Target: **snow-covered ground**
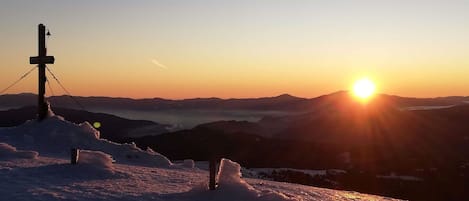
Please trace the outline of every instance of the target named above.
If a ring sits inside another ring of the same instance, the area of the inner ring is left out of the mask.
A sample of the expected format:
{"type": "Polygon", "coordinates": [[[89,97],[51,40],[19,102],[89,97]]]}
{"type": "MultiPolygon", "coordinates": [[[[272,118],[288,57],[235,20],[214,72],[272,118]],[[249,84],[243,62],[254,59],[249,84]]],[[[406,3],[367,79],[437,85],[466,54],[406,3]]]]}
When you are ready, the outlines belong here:
{"type": "Polygon", "coordinates": [[[207,201],[211,200],[240,201],[260,200],[265,201],[308,200],[394,200],[394,199],[345,191],[341,191],[255,179],[243,179],[240,171],[241,167],[235,162],[225,159],[221,161],[218,177],[218,189],[213,191],[208,190],[208,171],[194,167],[194,162],[190,160],[175,164],[162,155],[151,150],[141,150],[133,144],[118,144],[99,138],[99,132],[92,128],[87,122],[79,125],[71,123],[58,116],[53,116],[40,123],[32,120],[20,126],[9,128],[0,128],[0,200],[132,200],[207,201]],[[70,164],[70,148],[81,148],[77,165],[70,164]]]}

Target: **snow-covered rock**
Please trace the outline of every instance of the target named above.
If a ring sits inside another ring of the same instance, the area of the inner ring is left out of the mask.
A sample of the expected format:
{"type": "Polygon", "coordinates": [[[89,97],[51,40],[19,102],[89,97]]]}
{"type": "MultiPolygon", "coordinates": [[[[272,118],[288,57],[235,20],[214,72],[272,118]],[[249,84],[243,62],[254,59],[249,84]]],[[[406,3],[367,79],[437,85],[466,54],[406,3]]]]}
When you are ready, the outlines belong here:
{"type": "Polygon", "coordinates": [[[32,151],[27,151],[17,150],[16,147],[14,147],[8,144],[4,143],[0,143],[0,160],[20,159],[33,159],[37,158],[38,154],[38,152],[32,151]]]}

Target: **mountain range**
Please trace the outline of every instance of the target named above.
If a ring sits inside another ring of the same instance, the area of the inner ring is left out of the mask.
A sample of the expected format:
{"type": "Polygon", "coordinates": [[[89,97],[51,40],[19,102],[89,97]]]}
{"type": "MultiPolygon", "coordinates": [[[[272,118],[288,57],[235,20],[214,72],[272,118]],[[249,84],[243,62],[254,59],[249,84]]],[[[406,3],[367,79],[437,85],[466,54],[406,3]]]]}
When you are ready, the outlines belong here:
{"type": "MultiPolygon", "coordinates": [[[[231,110],[259,110],[282,111],[311,111],[317,108],[340,100],[344,97],[349,96],[348,91],[341,91],[313,98],[301,98],[285,94],[273,97],[252,98],[238,99],[201,98],[174,100],[159,98],[136,99],[126,98],[100,97],[74,97],[75,101],[69,96],[53,96],[48,98],[49,102],[56,107],[81,109],[75,100],[86,108],[128,109],[129,110],[164,110],[175,109],[179,110],[190,109],[231,110]]],[[[432,106],[444,106],[461,104],[469,101],[469,96],[455,96],[431,98],[413,98],[396,96],[392,95],[381,94],[376,96],[389,102],[399,107],[432,106]]],[[[26,93],[21,94],[12,94],[0,95],[0,107],[11,108],[37,104],[37,95],[26,93]]]]}

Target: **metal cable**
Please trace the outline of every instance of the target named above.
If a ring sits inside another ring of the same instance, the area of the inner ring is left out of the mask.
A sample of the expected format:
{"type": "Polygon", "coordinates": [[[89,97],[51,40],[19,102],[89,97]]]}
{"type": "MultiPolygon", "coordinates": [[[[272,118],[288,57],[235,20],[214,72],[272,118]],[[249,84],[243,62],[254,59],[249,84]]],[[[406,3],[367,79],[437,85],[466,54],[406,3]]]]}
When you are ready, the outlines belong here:
{"type": "Polygon", "coordinates": [[[50,84],[49,79],[46,78],[46,80],[49,90],[51,94],[49,95],[54,96],[54,93],[50,84]]]}
{"type": "Polygon", "coordinates": [[[0,90],[0,94],[2,94],[12,87],[18,83],[23,79],[27,77],[35,68],[36,70],[36,66],[35,66],[32,68],[24,74],[17,80],[1,91],[0,90]]]}
{"type": "Polygon", "coordinates": [[[85,107],[81,104],[80,103],[76,98],[75,100],[75,97],[71,95],[71,94],[62,84],[52,71],[46,66],[46,68],[48,71],[57,82],[60,86],[71,99],[78,105],[81,109],[86,111],[85,107]]]}

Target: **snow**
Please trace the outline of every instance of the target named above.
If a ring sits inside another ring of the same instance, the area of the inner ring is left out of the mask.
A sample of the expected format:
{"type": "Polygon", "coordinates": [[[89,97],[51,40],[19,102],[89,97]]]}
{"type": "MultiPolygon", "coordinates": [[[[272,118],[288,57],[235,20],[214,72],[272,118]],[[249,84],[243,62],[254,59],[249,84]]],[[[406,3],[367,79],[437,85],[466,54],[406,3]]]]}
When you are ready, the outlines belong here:
{"type": "Polygon", "coordinates": [[[258,197],[258,192],[250,185],[244,181],[241,177],[241,167],[239,164],[228,159],[222,159],[220,163],[219,169],[217,177],[219,191],[226,191],[230,192],[235,195],[245,197],[241,200],[245,200],[248,198],[253,198],[258,197]]]}
{"type": "Polygon", "coordinates": [[[187,159],[183,161],[183,166],[189,168],[193,168],[195,167],[195,163],[194,160],[190,159],[187,159]]]}
{"type": "Polygon", "coordinates": [[[52,116],[39,123],[35,121],[30,121],[18,127],[0,128],[0,200],[7,200],[11,201],[20,200],[73,200],[77,201],[86,200],[105,200],[130,201],[134,200],[203,201],[217,200],[232,201],[273,201],[302,200],[306,201],[329,200],[394,200],[394,199],[345,191],[341,191],[284,183],[254,179],[243,179],[240,171],[242,167],[237,163],[224,158],[221,162],[218,177],[218,188],[213,191],[208,190],[208,172],[194,167],[194,160],[185,160],[182,164],[173,164],[164,156],[150,149],[142,150],[138,148],[133,144],[118,144],[99,138],[99,133],[89,123],[75,124],[69,122],[58,116],[52,116]],[[80,148],[78,163],[74,165],[70,164],[70,148],[80,148]]]}
{"type": "Polygon", "coordinates": [[[242,200],[276,200],[280,201],[287,200],[295,200],[292,198],[288,198],[285,194],[268,190],[260,191],[256,189],[241,178],[241,167],[239,164],[228,159],[221,159],[220,165],[217,177],[218,185],[218,189],[215,195],[213,193],[209,196],[216,199],[210,199],[213,200],[225,200],[229,199],[242,200]]]}
{"type": "Polygon", "coordinates": [[[114,169],[113,166],[113,161],[112,156],[109,155],[100,151],[79,150],[79,154],[78,161],[78,165],[87,166],[99,169],[108,171],[112,173],[114,169]]]}
{"type": "Polygon", "coordinates": [[[12,161],[0,161],[0,200],[14,201],[19,200],[36,200],[40,201],[57,200],[95,201],[100,200],[130,201],[137,200],[144,201],[148,200],[167,201],[206,201],[215,200],[232,201],[253,200],[278,200],[329,201],[337,200],[352,201],[364,200],[381,201],[396,200],[393,199],[347,191],[342,191],[285,183],[253,179],[243,179],[246,183],[256,190],[254,194],[248,189],[234,186],[229,188],[225,185],[220,185],[218,189],[214,191],[207,190],[208,172],[200,169],[168,168],[137,166],[114,163],[114,173],[101,173],[75,165],[70,165],[68,160],[41,156],[34,160],[19,159],[12,161]],[[269,199],[272,194],[284,195],[285,197],[276,197],[269,199]]]}
{"type": "Polygon", "coordinates": [[[99,139],[100,133],[87,122],[76,124],[66,121],[61,116],[52,116],[40,122],[33,120],[27,122],[20,126],[0,130],[0,140],[22,149],[34,150],[38,151],[41,155],[66,158],[70,156],[70,149],[75,148],[99,151],[109,154],[117,161],[121,163],[160,167],[168,167],[172,163],[164,156],[151,150],[144,151],[140,149],[134,144],[119,144],[103,139],[99,139]]]}
{"type": "Polygon", "coordinates": [[[0,143],[0,160],[8,160],[20,158],[31,159],[33,159],[37,158],[38,154],[37,152],[33,151],[27,151],[17,150],[16,147],[14,147],[8,144],[4,143],[0,143]]]}

